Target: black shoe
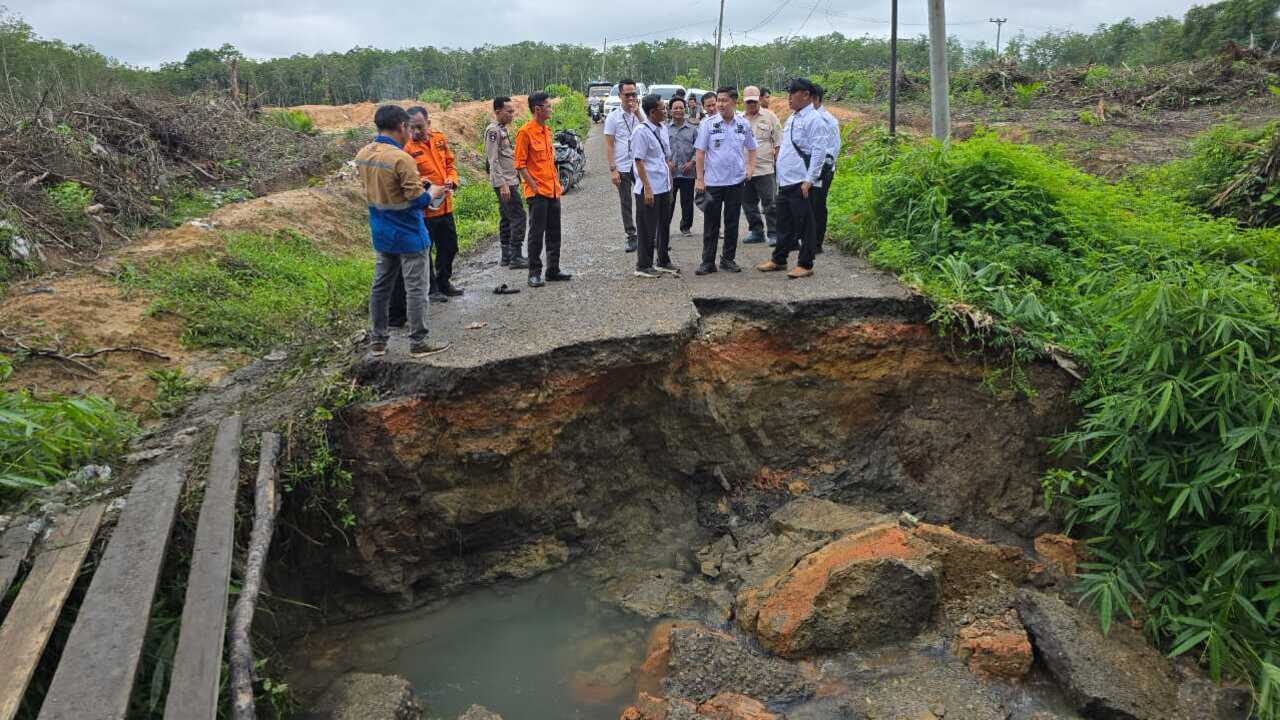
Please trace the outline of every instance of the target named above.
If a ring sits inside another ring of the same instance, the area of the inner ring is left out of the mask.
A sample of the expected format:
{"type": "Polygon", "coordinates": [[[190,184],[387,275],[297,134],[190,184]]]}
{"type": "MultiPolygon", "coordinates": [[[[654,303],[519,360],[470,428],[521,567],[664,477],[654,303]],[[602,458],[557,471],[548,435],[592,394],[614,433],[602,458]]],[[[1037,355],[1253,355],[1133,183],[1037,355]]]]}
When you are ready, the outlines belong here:
{"type": "Polygon", "coordinates": [[[778,240],[776,235],[768,235],[766,242],[768,247],[776,247],[778,240]]]}
{"type": "Polygon", "coordinates": [[[372,341],[369,346],[370,354],[376,357],[385,355],[387,350],[387,343],[384,341],[372,341]]]}
{"type": "Polygon", "coordinates": [[[519,256],[510,259],[509,266],[512,269],[527,269],[529,265],[526,258],[519,256]]]}
{"type": "Polygon", "coordinates": [[[546,284],[545,283],[540,275],[530,275],[528,279],[528,285],[535,288],[542,287],[546,284]]]}
{"type": "Polygon", "coordinates": [[[645,268],[637,268],[634,272],[634,276],[637,277],[649,279],[655,279],[660,277],[660,275],[655,268],[649,267],[645,268]]]}
{"type": "Polygon", "coordinates": [[[764,242],[765,238],[763,234],[757,231],[750,231],[743,240],[743,244],[756,244],[764,242]]]}
{"type": "Polygon", "coordinates": [[[701,263],[695,271],[695,274],[700,276],[715,273],[716,269],[715,265],[711,263],[701,263]]]}
{"type": "Polygon", "coordinates": [[[463,290],[452,285],[453,284],[447,284],[442,291],[447,297],[456,297],[464,294],[463,290]]]}
{"type": "Polygon", "coordinates": [[[546,281],[553,282],[569,281],[572,277],[572,274],[559,271],[553,271],[551,272],[547,272],[545,277],[546,281]]]}
{"type": "Polygon", "coordinates": [[[692,237],[692,233],[690,228],[681,228],[680,231],[681,235],[685,237],[692,237]]]}
{"type": "Polygon", "coordinates": [[[737,265],[734,260],[726,259],[722,259],[719,264],[719,269],[728,272],[732,272],[734,273],[741,272],[741,267],[737,265]]]}
{"type": "Polygon", "coordinates": [[[678,276],[681,272],[680,267],[670,262],[663,264],[656,264],[655,269],[660,272],[678,276]]]}
{"type": "Polygon", "coordinates": [[[450,344],[447,342],[433,342],[429,340],[413,343],[410,348],[410,355],[413,357],[423,357],[435,354],[443,351],[449,348],[450,344]]]}
{"type": "Polygon", "coordinates": [[[428,298],[430,303],[448,303],[448,296],[439,290],[434,290],[429,293],[428,298]]]}
{"type": "Polygon", "coordinates": [[[500,267],[509,267],[511,263],[509,256],[504,254],[500,260],[500,267]]]}
{"type": "Polygon", "coordinates": [[[638,244],[636,240],[628,240],[625,245],[625,252],[628,253],[636,252],[638,244]]]}

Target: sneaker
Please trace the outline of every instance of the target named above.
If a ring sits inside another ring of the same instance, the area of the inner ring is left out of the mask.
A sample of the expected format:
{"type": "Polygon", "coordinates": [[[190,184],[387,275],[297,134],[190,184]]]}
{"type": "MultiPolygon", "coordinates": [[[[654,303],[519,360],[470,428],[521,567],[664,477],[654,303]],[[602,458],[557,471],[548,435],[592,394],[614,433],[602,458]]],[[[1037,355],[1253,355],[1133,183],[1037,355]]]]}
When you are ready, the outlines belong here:
{"type": "Polygon", "coordinates": [[[776,235],[769,235],[767,238],[766,243],[768,247],[774,247],[777,245],[778,239],[776,235]]]}
{"type": "Polygon", "coordinates": [[[545,276],[546,281],[553,282],[569,281],[572,277],[572,274],[559,271],[553,271],[551,272],[547,272],[545,276]]]}
{"type": "Polygon", "coordinates": [[[680,275],[681,270],[678,266],[672,263],[665,264],[659,264],[654,267],[658,272],[671,274],[674,275],[680,275]]]}
{"type": "Polygon", "coordinates": [[[768,260],[756,266],[756,270],[763,272],[773,272],[786,270],[785,265],[779,265],[770,260],[768,260]]]}
{"type": "Polygon", "coordinates": [[[692,237],[691,229],[681,228],[680,231],[681,235],[685,237],[692,237]]]}
{"type": "Polygon", "coordinates": [[[443,292],[437,289],[429,293],[428,298],[431,303],[448,303],[448,296],[443,292]]]}
{"type": "Polygon", "coordinates": [[[625,252],[628,253],[636,252],[637,250],[638,244],[636,240],[628,240],[625,245],[625,252]]]}
{"type": "Polygon", "coordinates": [[[530,275],[528,279],[528,285],[535,288],[542,287],[545,285],[544,281],[540,275],[530,275]]]}
{"type": "Polygon", "coordinates": [[[450,347],[449,342],[433,342],[427,339],[426,341],[416,342],[411,345],[409,353],[413,357],[423,357],[435,354],[444,351],[450,347]]]}
{"type": "Polygon", "coordinates": [[[450,284],[444,287],[443,292],[446,296],[451,297],[455,297],[463,295],[465,291],[450,284]]]}
{"type": "Polygon", "coordinates": [[[806,268],[799,266],[797,266],[787,273],[787,277],[790,279],[797,279],[812,276],[814,273],[811,268],[806,268]]]}
{"type": "Polygon", "coordinates": [[[660,275],[655,269],[650,267],[651,268],[639,268],[634,271],[634,276],[649,279],[655,279],[660,277],[660,275]]]}
{"type": "Polygon", "coordinates": [[[750,231],[743,240],[743,244],[757,244],[765,241],[764,235],[757,231],[750,231]]]}
{"type": "Polygon", "coordinates": [[[503,254],[500,259],[500,267],[509,267],[511,262],[509,255],[503,254]]]}
{"type": "Polygon", "coordinates": [[[715,265],[711,263],[701,263],[695,271],[695,274],[700,276],[715,273],[716,269],[715,265]]]}
{"type": "Polygon", "coordinates": [[[742,271],[742,269],[734,260],[726,259],[722,259],[719,264],[719,269],[728,272],[738,273],[742,271]]]}
{"type": "Polygon", "coordinates": [[[509,267],[512,269],[526,269],[529,267],[527,259],[523,257],[515,257],[510,260],[509,267]]]}
{"type": "Polygon", "coordinates": [[[387,343],[384,341],[372,341],[369,346],[370,354],[376,357],[385,355],[387,350],[387,343]]]}

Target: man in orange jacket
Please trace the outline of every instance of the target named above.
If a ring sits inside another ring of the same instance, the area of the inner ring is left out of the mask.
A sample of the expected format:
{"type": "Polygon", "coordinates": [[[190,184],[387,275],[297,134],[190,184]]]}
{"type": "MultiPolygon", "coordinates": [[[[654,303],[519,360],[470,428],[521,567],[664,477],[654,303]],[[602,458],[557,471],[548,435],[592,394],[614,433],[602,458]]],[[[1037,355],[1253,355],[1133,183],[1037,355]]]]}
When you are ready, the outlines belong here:
{"type": "MultiPolygon", "coordinates": [[[[428,111],[423,106],[409,108],[411,139],[404,148],[416,162],[421,177],[434,185],[442,185],[455,192],[460,184],[454,156],[443,133],[431,129],[428,111]]],[[[440,207],[424,209],[425,223],[436,250],[436,254],[430,286],[430,299],[434,302],[447,301],[448,297],[462,295],[463,291],[452,285],[453,266],[458,250],[457,232],[452,210],[452,195],[448,194],[440,207]]]]}
{"type": "Polygon", "coordinates": [[[547,124],[551,111],[549,96],[544,91],[529,95],[528,104],[533,117],[517,133],[515,147],[515,167],[523,182],[525,196],[529,209],[529,223],[527,244],[529,287],[540,287],[544,286],[542,253],[544,238],[546,247],[546,281],[569,281],[572,275],[562,272],[560,265],[561,223],[560,199],[563,190],[558,178],[552,132],[547,124]]]}

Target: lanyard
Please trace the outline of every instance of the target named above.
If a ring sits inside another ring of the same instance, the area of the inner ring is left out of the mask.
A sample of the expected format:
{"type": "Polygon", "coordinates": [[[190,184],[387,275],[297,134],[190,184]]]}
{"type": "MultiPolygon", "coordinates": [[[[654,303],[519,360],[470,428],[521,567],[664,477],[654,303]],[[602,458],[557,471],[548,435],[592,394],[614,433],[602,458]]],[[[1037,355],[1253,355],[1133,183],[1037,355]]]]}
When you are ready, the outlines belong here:
{"type": "Polygon", "coordinates": [[[657,141],[662,152],[664,160],[669,151],[667,147],[661,140],[660,132],[651,125],[646,122],[644,125],[647,130],[652,134],[657,141]]]}

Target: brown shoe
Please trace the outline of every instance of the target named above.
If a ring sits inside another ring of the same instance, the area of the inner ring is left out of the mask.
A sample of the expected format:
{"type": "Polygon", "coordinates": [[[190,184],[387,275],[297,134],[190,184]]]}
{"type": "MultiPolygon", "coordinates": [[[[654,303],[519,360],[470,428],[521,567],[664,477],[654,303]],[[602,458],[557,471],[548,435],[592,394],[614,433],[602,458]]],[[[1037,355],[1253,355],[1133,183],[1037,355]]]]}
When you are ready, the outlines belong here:
{"type": "Polygon", "coordinates": [[[814,273],[812,269],[797,266],[787,273],[787,277],[790,279],[794,279],[812,276],[814,273]]]}
{"type": "Polygon", "coordinates": [[[770,272],[781,271],[786,269],[785,265],[781,265],[777,264],[771,260],[768,260],[756,266],[756,269],[761,272],[770,272]]]}

